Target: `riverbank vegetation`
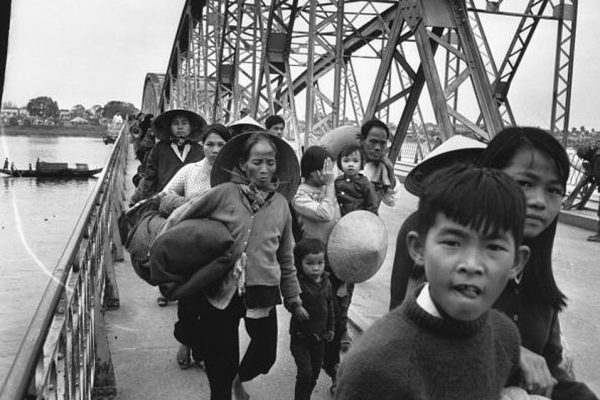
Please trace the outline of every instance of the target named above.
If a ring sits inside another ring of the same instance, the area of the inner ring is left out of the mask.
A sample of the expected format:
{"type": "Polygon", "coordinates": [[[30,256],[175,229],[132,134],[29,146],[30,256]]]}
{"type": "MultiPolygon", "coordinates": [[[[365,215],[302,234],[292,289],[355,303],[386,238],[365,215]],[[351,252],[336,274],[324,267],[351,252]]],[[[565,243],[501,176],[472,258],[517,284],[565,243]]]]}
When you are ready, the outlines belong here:
{"type": "Polygon", "coordinates": [[[96,137],[101,138],[106,134],[107,130],[106,126],[96,125],[62,126],[38,126],[33,125],[29,126],[0,126],[0,135],[15,136],[29,136],[52,137],[66,136],[73,137],[96,137]]]}

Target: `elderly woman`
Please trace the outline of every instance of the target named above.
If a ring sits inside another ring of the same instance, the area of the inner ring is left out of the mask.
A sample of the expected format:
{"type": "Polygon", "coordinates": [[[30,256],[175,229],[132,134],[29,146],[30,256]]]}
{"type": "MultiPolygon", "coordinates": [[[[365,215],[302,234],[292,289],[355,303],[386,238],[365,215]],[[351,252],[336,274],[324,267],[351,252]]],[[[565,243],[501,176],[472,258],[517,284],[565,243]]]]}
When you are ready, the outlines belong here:
{"type": "Polygon", "coordinates": [[[175,211],[166,223],[165,231],[190,218],[207,218],[224,223],[234,239],[233,258],[235,262],[230,271],[217,284],[205,289],[199,314],[203,325],[201,339],[212,400],[231,399],[232,387],[237,398],[247,398],[242,383],[269,371],[276,359],[277,337],[277,322],[275,306],[281,303],[282,295],[288,308],[301,317],[305,312],[301,306],[300,293],[293,256],[292,221],[288,203],[299,182],[299,166],[292,149],[282,139],[263,133],[237,135],[229,141],[217,158],[212,173],[213,188],[205,194],[192,200],[175,211]],[[238,327],[240,318],[244,318],[246,329],[250,337],[250,343],[240,364],[239,359],[239,346],[238,327]]]}

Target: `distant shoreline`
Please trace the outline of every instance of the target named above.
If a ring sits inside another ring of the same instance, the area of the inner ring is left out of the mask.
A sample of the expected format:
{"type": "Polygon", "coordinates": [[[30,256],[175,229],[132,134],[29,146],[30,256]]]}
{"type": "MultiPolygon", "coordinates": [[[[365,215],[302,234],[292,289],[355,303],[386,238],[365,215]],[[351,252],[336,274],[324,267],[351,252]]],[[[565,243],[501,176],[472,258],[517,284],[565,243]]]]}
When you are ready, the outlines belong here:
{"type": "Polygon", "coordinates": [[[75,126],[67,127],[45,126],[4,126],[0,127],[0,135],[9,136],[25,136],[48,137],[85,137],[102,138],[107,132],[107,128],[99,125],[95,126],[91,126],[75,126]]]}

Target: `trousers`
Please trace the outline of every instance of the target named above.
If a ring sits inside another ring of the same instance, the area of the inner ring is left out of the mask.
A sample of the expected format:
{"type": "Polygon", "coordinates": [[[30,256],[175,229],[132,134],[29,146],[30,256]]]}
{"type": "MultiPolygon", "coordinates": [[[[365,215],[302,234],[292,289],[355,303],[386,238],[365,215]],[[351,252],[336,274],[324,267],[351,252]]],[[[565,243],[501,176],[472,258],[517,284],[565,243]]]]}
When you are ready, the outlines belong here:
{"type": "Polygon", "coordinates": [[[318,379],[325,352],[325,341],[317,341],[312,338],[298,338],[292,335],[290,345],[290,349],[295,361],[297,369],[294,400],[310,400],[311,395],[318,379]]]}
{"type": "Polygon", "coordinates": [[[246,309],[240,297],[235,295],[228,306],[223,311],[212,306],[207,300],[203,299],[200,309],[200,317],[202,321],[201,342],[211,394],[211,400],[230,400],[233,380],[237,374],[242,382],[251,380],[260,374],[267,374],[275,362],[277,346],[277,320],[275,306],[266,318],[254,319],[244,317],[246,309]],[[245,327],[251,341],[241,362],[239,362],[239,340],[238,327],[240,318],[244,318],[245,327]]]}

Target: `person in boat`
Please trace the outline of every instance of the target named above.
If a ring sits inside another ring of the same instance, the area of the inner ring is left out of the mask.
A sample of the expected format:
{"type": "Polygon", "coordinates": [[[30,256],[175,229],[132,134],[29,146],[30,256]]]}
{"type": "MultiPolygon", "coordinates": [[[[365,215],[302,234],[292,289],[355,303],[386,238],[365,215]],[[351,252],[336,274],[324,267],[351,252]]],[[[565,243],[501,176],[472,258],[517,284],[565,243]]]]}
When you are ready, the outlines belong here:
{"type": "Polygon", "coordinates": [[[233,238],[233,264],[229,272],[212,288],[205,288],[200,307],[200,317],[206,329],[201,337],[212,400],[228,400],[232,398],[232,389],[236,399],[248,398],[243,383],[261,374],[267,374],[275,362],[277,346],[277,319],[275,307],[282,302],[282,295],[287,308],[300,318],[303,311],[293,253],[292,219],[288,204],[299,183],[299,165],[292,148],[278,137],[260,132],[240,135],[232,138],[222,150],[213,168],[212,177],[213,188],[202,196],[196,197],[174,211],[163,228],[163,232],[189,219],[207,218],[225,223],[233,238]],[[250,337],[250,343],[240,363],[238,326],[240,318],[244,318],[246,329],[250,337]]]}
{"type": "Polygon", "coordinates": [[[3,169],[8,169],[9,167],[9,162],[8,158],[5,158],[3,169]]]}
{"type": "Polygon", "coordinates": [[[143,178],[140,182],[132,198],[133,203],[149,197],[161,191],[182,166],[199,161],[203,158],[202,148],[198,142],[203,131],[206,126],[206,122],[201,116],[194,112],[182,109],[174,109],[159,115],[154,122],[154,132],[159,142],[153,146],[147,157],[143,178]]]}

